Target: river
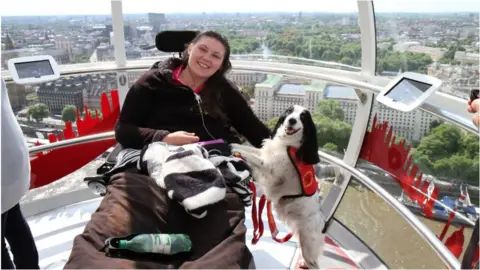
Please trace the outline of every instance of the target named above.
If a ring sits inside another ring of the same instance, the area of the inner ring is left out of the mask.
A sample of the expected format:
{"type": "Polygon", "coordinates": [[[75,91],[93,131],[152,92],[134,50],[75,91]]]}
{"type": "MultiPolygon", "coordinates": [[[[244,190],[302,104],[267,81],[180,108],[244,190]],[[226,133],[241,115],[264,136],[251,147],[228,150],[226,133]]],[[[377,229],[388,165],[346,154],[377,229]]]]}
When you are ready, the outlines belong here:
{"type": "MultiPolygon", "coordinates": [[[[340,221],[360,238],[364,242],[392,269],[445,269],[445,266],[433,250],[395,210],[389,206],[378,196],[360,184],[357,180],[353,180],[350,185],[335,214],[335,218],[340,221]]],[[[445,222],[437,221],[425,218],[421,216],[417,216],[435,235],[439,236],[444,227],[445,222]]],[[[474,227],[466,227],[464,230],[464,251],[468,244],[474,227]]],[[[322,185],[322,191],[324,199],[331,185],[331,182],[324,182],[322,185]]],[[[455,231],[461,226],[452,224],[449,229],[443,242],[455,231]]]]}

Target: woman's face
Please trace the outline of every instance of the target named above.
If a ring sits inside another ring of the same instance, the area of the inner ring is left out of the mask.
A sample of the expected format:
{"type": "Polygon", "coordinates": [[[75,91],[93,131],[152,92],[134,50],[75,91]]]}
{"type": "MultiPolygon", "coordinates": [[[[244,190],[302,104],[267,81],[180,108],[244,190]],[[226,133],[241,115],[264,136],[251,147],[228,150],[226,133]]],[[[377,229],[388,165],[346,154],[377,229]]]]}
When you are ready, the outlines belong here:
{"type": "Polygon", "coordinates": [[[188,66],[190,71],[194,76],[204,78],[208,78],[218,71],[222,64],[224,59],[225,53],[225,48],[222,43],[215,39],[207,36],[204,36],[195,43],[190,45],[188,49],[189,58],[188,62],[188,66]]]}

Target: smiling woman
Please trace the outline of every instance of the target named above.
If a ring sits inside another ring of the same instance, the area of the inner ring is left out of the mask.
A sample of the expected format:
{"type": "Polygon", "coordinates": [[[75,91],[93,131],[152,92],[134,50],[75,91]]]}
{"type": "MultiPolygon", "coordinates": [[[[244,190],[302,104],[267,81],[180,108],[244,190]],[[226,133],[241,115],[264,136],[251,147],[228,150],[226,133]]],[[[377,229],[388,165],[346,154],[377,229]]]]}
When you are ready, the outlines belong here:
{"type": "Polygon", "coordinates": [[[184,61],[188,62],[188,66],[180,73],[180,78],[191,79],[195,79],[195,77],[205,81],[216,72],[223,74],[232,67],[229,62],[230,47],[227,41],[220,35],[212,31],[208,31],[196,37],[188,47],[184,56],[184,61]]]}
{"type": "Polygon", "coordinates": [[[196,94],[202,92],[202,96],[203,105],[207,112],[215,116],[219,116],[225,119],[225,115],[221,110],[221,91],[214,90],[215,86],[231,68],[230,57],[230,46],[226,38],[213,31],[208,31],[198,35],[190,44],[184,52],[182,60],[182,65],[175,71],[181,70],[178,76],[180,82],[192,88],[196,94]],[[210,86],[207,90],[203,92],[203,85],[210,86]]]}
{"type": "Polygon", "coordinates": [[[269,136],[269,130],[255,115],[234,84],[225,78],[225,73],[231,69],[230,56],[230,48],[227,40],[217,33],[212,31],[207,31],[196,36],[186,48],[182,58],[171,58],[159,64],[158,67],[147,72],[134,84],[127,94],[116,129],[117,140],[125,147],[139,148],[154,141],[162,141],[172,144],[178,145],[221,138],[228,142],[236,142],[240,139],[230,130],[235,129],[254,145],[260,146],[262,140],[269,136]]]}

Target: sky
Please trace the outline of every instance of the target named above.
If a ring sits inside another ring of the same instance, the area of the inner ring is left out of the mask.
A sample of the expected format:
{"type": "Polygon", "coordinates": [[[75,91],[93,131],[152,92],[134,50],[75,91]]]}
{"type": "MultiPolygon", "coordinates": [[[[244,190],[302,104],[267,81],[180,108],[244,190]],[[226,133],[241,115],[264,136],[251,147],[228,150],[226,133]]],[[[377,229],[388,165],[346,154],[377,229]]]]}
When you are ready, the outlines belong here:
{"type": "MultiPolygon", "coordinates": [[[[183,0],[179,1],[171,0],[112,0],[123,2],[123,12],[132,14],[154,12],[163,13],[242,12],[288,11],[295,12],[357,12],[357,0],[286,0],[282,1],[276,0],[183,0]]],[[[0,15],[7,16],[27,16],[58,15],[94,15],[111,13],[111,0],[0,0],[0,15]]],[[[375,12],[480,12],[480,0],[374,0],[375,12]]]]}

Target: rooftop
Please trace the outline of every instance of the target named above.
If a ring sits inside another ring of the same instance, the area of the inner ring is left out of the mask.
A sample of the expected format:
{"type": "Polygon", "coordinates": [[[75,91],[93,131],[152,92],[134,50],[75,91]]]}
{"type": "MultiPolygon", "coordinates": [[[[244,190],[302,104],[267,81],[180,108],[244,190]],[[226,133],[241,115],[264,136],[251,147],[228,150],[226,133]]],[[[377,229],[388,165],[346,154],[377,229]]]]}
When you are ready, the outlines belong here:
{"type": "Polygon", "coordinates": [[[306,87],[306,90],[315,91],[321,91],[323,92],[328,85],[325,81],[319,80],[312,80],[311,84],[306,87]]]}
{"type": "Polygon", "coordinates": [[[278,91],[277,94],[284,95],[305,95],[306,90],[307,91],[316,91],[323,92],[327,84],[326,82],[318,80],[312,80],[312,82],[310,85],[298,84],[283,84],[278,91]]]}
{"type": "Polygon", "coordinates": [[[281,80],[283,76],[282,75],[274,74],[268,74],[266,79],[262,82],[255,85],[257,87],[272,87],[279,83],[281,80]]]}
{"type": "Polygon", "coordinates": [[[285,84],[281,86],[277,93],[279,94],[286,95],[304,95],[306,86],[304,85],[286,84],[285,84]]]}
{"type": "Polygon", "coordinates": [[[350,100],[358,100],[358,97],[354,89],[354,88],[346,86],[334,85],[330,85],[325,88],[324,95],[325,98],[339,99],[350,100]]]}
{"type": "Polygon", "coordinates": [[[94,95],[98,96],[104,91],[112,90],[107,87],[109,82],[113,82],[114,86],[111,86],[115,88],[116,78],[114,73],[106,73],[102,74],[93,74],[64,77],[52,82],[42,83],[37,91],[41,93],[48,92],[80,92],[85,89],[90,95],[94,95]]]}

